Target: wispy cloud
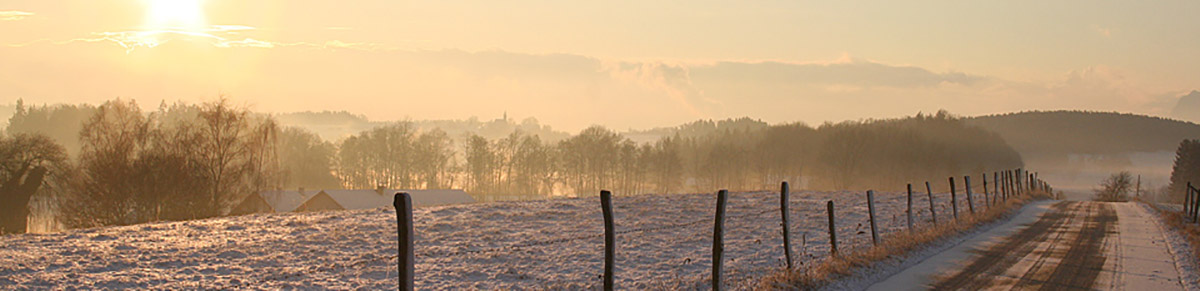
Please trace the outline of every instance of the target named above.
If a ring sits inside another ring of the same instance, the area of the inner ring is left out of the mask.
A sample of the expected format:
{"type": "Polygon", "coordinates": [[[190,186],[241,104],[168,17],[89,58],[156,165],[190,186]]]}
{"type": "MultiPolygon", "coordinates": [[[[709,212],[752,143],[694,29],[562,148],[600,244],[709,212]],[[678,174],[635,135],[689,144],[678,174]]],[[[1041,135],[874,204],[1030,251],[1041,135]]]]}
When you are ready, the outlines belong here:
{"type": "Polygon", "coordinates": [[[35,14],[31,12],[21,11],[0,11],[0,21],[14,21],[21,20],[34,15],[35,14]]]}

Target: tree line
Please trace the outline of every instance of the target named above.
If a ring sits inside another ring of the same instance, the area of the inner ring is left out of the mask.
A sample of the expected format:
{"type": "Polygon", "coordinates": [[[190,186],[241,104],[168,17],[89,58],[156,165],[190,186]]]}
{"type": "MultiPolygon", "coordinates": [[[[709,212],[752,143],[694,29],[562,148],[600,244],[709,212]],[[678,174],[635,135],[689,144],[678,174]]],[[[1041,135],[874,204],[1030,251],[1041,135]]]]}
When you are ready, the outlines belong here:
{"type": "MultiPolygon", "coordinates": [[[[32,181],[29,173],[45,175],[37,193],[57,214],[58,221],[66,228],[131,224],[160,220],[182,220],[219,216],[248,194],[275,189],[324,189],[347,188],[430,189],[461,188],[482,201],[588,195],[605,188],[621,195],[653,193],[707,192],[714,189],[747,190],[769,189],[782,180],[811,189],[862,189],[897,190],[906,183],[1022,166],[1021,158],[1002,138],[945,112],[894,119],[828,123],[815,127],[797,123],[771,125],[747,118],[718,121],[703,120],[659,131],[658,139],[639,142],[599,125],[554,142],[545,141],[541,136],[517,130],[502,138],[489,139],[470,132],[457,139],[438,129],[419,130],[410,122],[392,122],[331,143],[305,129],[281,127],[272,116],[254,113],[222,99],[197,105],[161,104],[157,110],[144,113],[134,101],[113,100],[95,107],[70,105],[29,107],[19,104],[0,143],[2,198],[10,202],[10,182],[32,181]],[[54,121],[68,124],[47,126],[54,121]]],[[[16,218],[4,220],[9,232],[23,231],[16,218]]]]}

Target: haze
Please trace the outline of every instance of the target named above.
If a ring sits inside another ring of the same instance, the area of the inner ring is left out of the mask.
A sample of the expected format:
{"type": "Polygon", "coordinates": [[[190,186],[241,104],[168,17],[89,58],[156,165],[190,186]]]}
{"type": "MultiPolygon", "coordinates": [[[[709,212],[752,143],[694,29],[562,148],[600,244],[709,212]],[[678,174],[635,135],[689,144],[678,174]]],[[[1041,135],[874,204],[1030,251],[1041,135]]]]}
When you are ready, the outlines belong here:
{"type": "Polygon", "coordinates": [[[772,123],[798,121],[807,123],[902,116],[945,109],[957,114],[976,115],[1026,110],[1083,109],[1169,116],[1180,97],[1200,85],[1200,17],[1200,1],[917,1],[854,3],[816,3],[801,1],[643,1],[586,3],[554,1],[257,1],[203,0],[27,1],[3,0],[0,9],[0,103],[98,103],[117,97],[135,99],[141,106],[154,107],[162,102],[214,100],[219,93],[262,112],[341,110],[364,114],[374,120],[494,118],[506,113],[516,118],[532,117],[572,133],[594,123],[620,129],[669,126],[699,119],[751,116],[772,123]]]}

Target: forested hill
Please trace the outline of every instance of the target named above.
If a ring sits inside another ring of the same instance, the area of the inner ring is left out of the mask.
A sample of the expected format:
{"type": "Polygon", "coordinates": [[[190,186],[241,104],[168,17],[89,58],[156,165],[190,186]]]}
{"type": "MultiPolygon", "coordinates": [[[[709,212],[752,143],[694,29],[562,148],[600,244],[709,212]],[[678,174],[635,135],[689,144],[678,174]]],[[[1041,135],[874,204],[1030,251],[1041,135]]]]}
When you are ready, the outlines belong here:
{"type": "Polygon", "coordinates": [[[1174,151],[1184,138],[1200,138],[1200,125],[1193,123],[1143,115],[1107,112],[1065,111],[1052,111],[1046,112],[1034,111],[975,117],[966,119],[967,123],[979,126],[999,134],[1012,146],[1026,156],[1061,155],[1070,153],[1104,155],[1122,154],[1136,152],[1174,151]]]}

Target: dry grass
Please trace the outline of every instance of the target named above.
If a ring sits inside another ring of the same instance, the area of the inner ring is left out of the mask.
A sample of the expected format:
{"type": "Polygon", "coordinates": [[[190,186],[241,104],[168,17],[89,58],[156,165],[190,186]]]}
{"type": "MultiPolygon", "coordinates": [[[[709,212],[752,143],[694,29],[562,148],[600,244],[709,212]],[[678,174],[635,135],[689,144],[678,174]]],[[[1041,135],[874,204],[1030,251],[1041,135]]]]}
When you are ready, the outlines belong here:
{"type": "Polygon", "coordinates": [[[994,206],[985,211],[970,215],[961,216],[958,220],[952,223],[943,223],[912,232],[903,232],[890,235],[878,246],[829,257],[813,266],[803,270],[780,270],[773,274],[764,277],[757,289],[768,290],[808,290],[817,289],[834,281],[851,275],[859,268],[869,267],[875,263],[918,250],[932,243],[961,234],[974,228],[1009,216],[1022,206],[1035,199],[1051,198],[1051,193],[1036,192],[1031,194],[1010,199],[999,207],[994,206]]]}
{"type": "Polygon", "coordinates": [[[1192,223],[1189,218],[1185,217],[1183,213],[1172,210],[1165,210],[1152,203],[1144,203],[1157,211],[1169,227],[1179,230],[1187,240],[1193,254],[1200,254],[1200,224],[1192,223]]]}

